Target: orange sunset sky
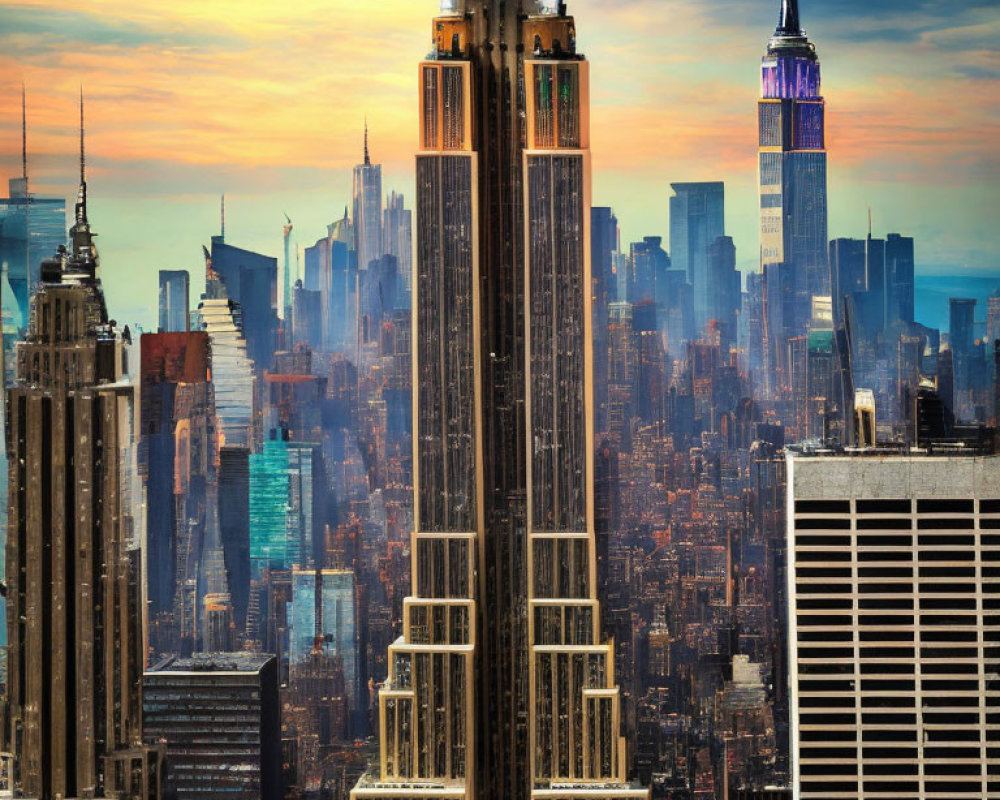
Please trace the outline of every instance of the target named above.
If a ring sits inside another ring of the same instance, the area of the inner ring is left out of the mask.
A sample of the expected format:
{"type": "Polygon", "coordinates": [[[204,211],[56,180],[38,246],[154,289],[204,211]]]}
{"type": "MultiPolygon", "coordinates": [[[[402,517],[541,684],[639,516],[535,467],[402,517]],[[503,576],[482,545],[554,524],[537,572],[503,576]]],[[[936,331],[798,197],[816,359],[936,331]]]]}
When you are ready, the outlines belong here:
{"type": "MultiPolygon", "coordinates": [[[[350,169],[361,157],[363,120],[370,122],[372,158],[384,164],[384,188],[412,196],[412,168],[416,137],[416,62],[427,53],[437,0],[242,0],[94,0],[86,5],[59,0],[0,2],[0,181],[20,173],[20,95],[22,80],[28,89],[29,168],[35,193],[73,196],[76,182],[76,96],[82,82],[86,95],[91,220],[99,235],[109,305],[119,320],[154,325],[158,268],[188,268],[194,274],[193,295],[200,291],[201,247],[218,230],[219,193],[227,193],[227,241],[278,257],[285,211],[292,218],[299,247],[311,245],[350,200],[350,169]]],[[[1000,145],[1000,7],[995,0],[799,0],[804,25],[821,58],[828,113],[831,236],[863,236],[870,205],[877,235],[893,230],[916,237],[918,272],[1000,275],[1000,145]]],[[[667,236],[670,181],[725,180],[727,187],[727,229],[736,241],[738,266],[752,270],[758,262],[755,133],[760,57],[777,19],[779,0],[569,0],[569,10],[577,17],[578,45],[592,63],[594,202],[617,209],[624,243],[649,235],[667,236]]]]}

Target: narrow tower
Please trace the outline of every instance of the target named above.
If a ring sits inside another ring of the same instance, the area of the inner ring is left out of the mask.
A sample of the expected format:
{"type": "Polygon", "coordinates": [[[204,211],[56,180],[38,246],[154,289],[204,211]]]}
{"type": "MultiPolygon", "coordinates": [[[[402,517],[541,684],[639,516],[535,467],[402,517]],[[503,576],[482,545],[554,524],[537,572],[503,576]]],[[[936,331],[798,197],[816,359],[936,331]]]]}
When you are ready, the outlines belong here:
{"type": "Polygon", "coordinates": [[[775,395],[787,386],[789,372],[787,340],[804,334],[810,318],[812,297],[830,295],[827,231],[827,162],[825,146],[824,100],[821,95],[820,65],[814,47],[800,26],[797,0],[782,0],[779,22],[762,61],[762,95],[759,104],[759,172],[761,263],[766,285],[766,324],[769,395],[775,395]]]}
{"type": "Polygon", "coordinates": [[[413,539],[413,596],[404,601],[404,635],[390,647],[390,676],[380,695],[381,756],[377,773],[363,778],[351,797],[489,800],[648,798],[648,791],[628,785],[612,645],[600,641],[594,530],[590,238],[589,65],[576,51],[575,24],[561,2],[445,1],[433,27],[433,51],[420,66],[420,151],[417,156],[417,240],[413,282],[415,528],[413,539]]]}

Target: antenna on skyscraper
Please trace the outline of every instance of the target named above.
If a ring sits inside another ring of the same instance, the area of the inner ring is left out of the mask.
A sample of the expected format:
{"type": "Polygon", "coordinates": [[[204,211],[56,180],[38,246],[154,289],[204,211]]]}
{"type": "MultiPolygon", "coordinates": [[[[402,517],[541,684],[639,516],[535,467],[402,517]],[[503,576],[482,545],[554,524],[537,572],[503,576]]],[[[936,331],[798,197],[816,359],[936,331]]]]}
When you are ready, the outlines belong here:
{"type": "Polygon", "coordinates": [[[868,239],[871,240],[872,236],[872,212],[870,206],[868,209],[868,239]]]}
{"type": "Polygon", "coordinates": [[[25,85],[22,81],[22,176],[25,181],[25,190],[27,194],[27,181],[28,177],[27,168],[27,144],[26,121],[26,92],[25,85]]]}
{"type": "Polygon", "coordinates": [[[371,161],[370,160],[369,148],[368,139],[368,132],[367,117],[365,117],[364,130],[364,165],[370,165],[371,161]]]}
{"type": "Polygon", "coordinates": [[[79,93],[80,137],[80,151],[79,155],[80,181],[78,200],[76,207],[76,221],[78,225],[87,225],[87,198],[85,142],[85,117],[83,88],[81,83],[79,93]]]}
{"type": "Polygon", "coordinates": [[[221,198],[221,222],[220,237],[224,242],[225,236],[225,221],[226,217],[225,210],[225,195],[226,194],[222,193],[221,198]]]}

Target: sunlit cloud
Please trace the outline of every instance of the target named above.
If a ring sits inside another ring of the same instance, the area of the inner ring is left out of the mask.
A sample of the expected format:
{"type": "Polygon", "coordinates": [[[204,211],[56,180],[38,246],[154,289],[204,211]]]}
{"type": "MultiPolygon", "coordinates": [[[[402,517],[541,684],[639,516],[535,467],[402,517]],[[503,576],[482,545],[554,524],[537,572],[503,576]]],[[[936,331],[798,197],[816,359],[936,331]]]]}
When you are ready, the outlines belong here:
{"type": "MultiPolygon", "coordinates": [[[[386,186],[412,194],[412,154],[416,144],[416,65],[428,49],[437,0],[299,0],[293,4],[243,0],[152,2],[148,0],[107,0],[85,7],[68,0],[24,0],[0,5],[0,179],[19,170],[20,83],[28,86],[30,161],[36,190],[70,196],[74,193],[76,96],[82,83],[87,96],[88,148],[94,202],[108,215],[100,222],[107,269],[113,273],[117,257],[150,261],[150,269],[187,263],[211,231],[200,226],[222,190],[233,196],[232,230],[249,246],[274,253],[277,245],[268,220],[297,210],[303,242],[341,212],[350,190],[350,169],[360,158],[364,119],[370,124],[373,156],[386,165],[386,186]],[[170,241],[151,243],[132,213],[137,209],[170,231],[170,241]]],[[[961,243],[963,261],[981,269],[995,267],[1000,240],[993,217],[1000,200],[996,141],[1000,140],[1000,18],[994,0],[960,0],[947,4],[925,0],[801,0],[803,19],[822,61],[829,119],[832,235],[857,235],[861,229],[838,229],[871,202],[893,208],[882,216],[923,237],[917,248],[943,264],[961,243]],[[941,192],[948,192],[950,206],[940,209],[941,192]]],[[[756,255],[755,116],[760,57],[777,17],[778,0],[571,0],[581,47],[592,61],[595,201],[616,206],[626,241],[665,232],[670,181],[724,179],[727,183],[727,224],[736,239],[740,264],[751,268],[756,255]]]]}

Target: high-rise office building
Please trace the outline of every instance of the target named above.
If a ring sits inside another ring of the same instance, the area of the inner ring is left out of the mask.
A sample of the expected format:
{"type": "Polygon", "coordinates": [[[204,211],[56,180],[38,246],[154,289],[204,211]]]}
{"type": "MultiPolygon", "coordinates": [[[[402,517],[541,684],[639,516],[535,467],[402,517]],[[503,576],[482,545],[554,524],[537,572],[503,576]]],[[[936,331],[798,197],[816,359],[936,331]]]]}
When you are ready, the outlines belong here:
{"type": "Polygon", "coordinates": [[[788,465],[790,712],[793,780],[797,797],[911,800],[939,797],[951,800],[1000,797],[1000,770],[994,757],[1000,701],[995,690],[996,652],[1000,644],[1000,582],[995,578],[1000,551],[1000,456],[891,456],[789,457],[788,465]]]}
{"type": "Polygon", "coordinates": [[[599,641],[600,616],[595,577],[590,258],[589,64],[576,51],[575,24],[562,3],[491,0],[481,4],[446,1],[433,27],[434,49],[420,67],[420,152],[417,158],[417,283],[414,287],[414,458],[415,512],[413,595],[404,602],[404,636],[390,647],[389,677],[380,694],[381,759],[352,792],[353,798],[465,798],[469,800],[648,797],[648,792],[628,785],[612,646],[599,641]]]}
{"type": "Polygon", "coordinates": [[[688,283],[693,287],[695,324],[697,335],[703,334],[708,320],[714,318],[711,313],[712,298],[718,287],[712,283],[710,273],[709,248],[716,239],[725,236],[724,195],[724,184],[720,182],[703,183],[671,183],[674,194],[669,200],[670,218],[670,250],[674,269],[686,270],[688,283]]]}
{"type": "Polygon", "coordinates": [[[597,431],[605,431],[607,427],[608,326],[608,315],[609,303],[617,301],[618,296],[614,257],[620,248],[618,221],[611,207],[593,207],[591,213],[592,296],[592,325],[594,348],[595,423],[597,431]]]}
{"type": "Polygon", "coordinates": [[[958,417],[968,420],[972,419],[971,391],[973,383],[972,365],[974,360],[975,342],[975,310],[977,302],[975,298],[950,298],[949,341],[954,363],[955,412],[958,417]]]}
{"type": "Polygon", "coordinates": [[[277,345],[278,317],[277,309],[279,301],[278,284],[278,259],[236,247],[225,242],[224,231],[221,235],[212,237],[211,250],[211,268],[224,289],[224,297],[239,304],[243,311],[242,332],[246,342],[246,350],[259,375],[271,367],[271,360],[277,345]]]}
{"type": "Polygon", "coordinates": [[[17,349],[17,384],[8,391],[9,515],[6,573],[9,635],[7,739],[15,756],[15,783],[20,793],[43,800],[87,796],[122,796],[135,800],[148,796],[147,788],[133,789],[113,765],[141,743],[141,680],[144,652],[140,554],[130,540],[135,518],[128,502],[129,458],[138,436],[134,389],[128,374],[129,337],[110,323],[98,274],[99,260],[88,218],[83,166],[81,101],[81,184],[70,248],[43,262],[27,334],[17,349]]]}
{"type": "Polygon", "coordinates": [[[227,296],[225,286],[213,268],[211,259],[206,253],[206,292],[198,308],[199,327],[209,335],[212,376],[222,444],[233,446],[251,446],[257,437],[256,398],[256,380],[254,362],[249,356],[247,341],[244,335],[244,308],[227,296]]]}
{"type": "Polygon", "coordinates": [[[868,287],[868,279],[866,267],[866,249],[864,240],[840,238],[831,241],[829,245],[829,254],[831,277],[831,294],[833,305],[833,316],[837,326],[845,321],[845,310],[853,308],[853,298],[867,291],[868,287]]]}
{"type": "Polygon", "coordinates": [[[147,512],[146,547],[147,579],[146,583],[151,645],[157,653],[183,651],[177,636],[193,641],[196,608],[183,607],[185,596],[181,589],[189,580],[197,580],[197,568],[210,516],[215,515],[214,493],[217,477],[217,437],[214,392],[210,379],[211,358],[208,333],[202,332],[143,334],[141,341],[141,407],[142,431],[139,468],[145,487],[147,512]]]}
{"type": "Polygon", "coordinates": [[[164,333],[171,332],[187,332],[190,328],[189,274],[187,270],[159,270],[159,331],[164,333]]]}
{"type": "Polygon", "coordinates": [[[185,659],[170,657],[148,670],[143,677],[144,737],[149,743],[165,741],[169,771],[165,787],[179,800],[194,800],[207,797],[229,800],[272,800],[282,797],[281,732],[277,661],[274,656],[250,653],[213,653],[185,659]]]}
{"type": "Polygon", "coordinates": [[[736,270],[736,252],[732,237],[720,236],[709,244],[707,251],[707,266],[705,278],[712,288],[703,299],[704,305],[705,320],[699,333],[704,334],[704,325],[713,320],[718,323],[724,352],[736,341],[737,327],[737,316],[741,307],[742,278],[741,273],[736,270]]]}
{"type": "Polygon", "coordinates": [[[827,160],[825,146],[824,100],[821,94],[820,65],[813,45],[809,42],[800,24],[797,0],[782,0],[779,22],[762,62],[762,98],[759,102],[759,169],[761,264],[766,278],[769,309],[767,320],[772,394],[780,384],[780,374],[788,372],[786,340],[804,334],[809,320],[812,296],[829,296],[831,292],[827,248],[827,160]]]}
{"type": "Polygon", "coordinates": [[[405,207],[404,196],[393,191],[387,199],[383,224],[383,254],[395,257],[398,264],[398,270],[405,294],[408,296],[411,290],[412,270],[412,211],[405,207]]]}
{"type": "Polygon", "coordinates": [[[362,271],[367,270],[371,262],[380,258],[383,254],[382,225],[382,181],[381,164],[372,164],[368,143],[368,128],[365,124],[364,161],[353,169],[353,209],[354,249],[357,254],[358,269],[362,271]]]}
{"type": "Polygon", "coordinates": [[[886,324],[914,323],[915,285],[914,239],[890,232],[887,237],[884,250],[885,260],[886,295],[886,324]]]}
{"type": "Polygon", "coordinates": [[[219,532],[226,573],[226,581],[233,604],[234,620],[238,632],[242,633],[245,629],[249,602],[251,577],[250,546],[250,472],[249,467],[250,449],[244,446],[221,446],[219,450],[218,491],[217,499],[219,532]]]}
{"type": "Polygon", "coordinates": [[[249,456],[250,486],[250,556],[252,573],[255,577],[270,569],[288,570],[295,566],[312,566],[322,562],[318,555],[322,552],[325,498],[325,479],[319,445],[288,441],[287,431],[275,430],[264,444],[261,452],[249,456]]]}

